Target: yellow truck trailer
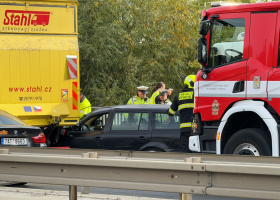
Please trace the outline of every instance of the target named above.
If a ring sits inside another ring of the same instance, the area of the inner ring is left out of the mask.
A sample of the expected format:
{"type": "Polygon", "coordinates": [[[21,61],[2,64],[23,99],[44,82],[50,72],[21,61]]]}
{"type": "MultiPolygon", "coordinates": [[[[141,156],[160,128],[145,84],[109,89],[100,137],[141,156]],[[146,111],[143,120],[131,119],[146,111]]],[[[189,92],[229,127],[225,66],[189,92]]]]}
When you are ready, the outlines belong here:
{"type": "Polygon", "coordinates": [[[79,68],[78,32],[77,15],[78,1],[51,0],[7,1],[0,0],[0,97],[0,109],[4,110],[32,125],[47,128],[43,128],[48,139],[53,136],[61,130],[57,127],[75,125],[79,120],[79,95],[80,91],[79,68]]]}

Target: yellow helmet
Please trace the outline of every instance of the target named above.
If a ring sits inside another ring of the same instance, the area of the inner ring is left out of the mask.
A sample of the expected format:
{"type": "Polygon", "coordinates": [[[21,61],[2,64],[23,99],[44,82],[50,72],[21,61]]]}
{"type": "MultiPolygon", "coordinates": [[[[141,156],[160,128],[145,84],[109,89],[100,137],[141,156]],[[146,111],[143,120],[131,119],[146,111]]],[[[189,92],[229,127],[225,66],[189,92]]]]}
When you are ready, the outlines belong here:
{"type": "Polygon", "coordinates": [[[188,75],[185,79],[184,83],[186,86],[187,84],[190,89],[194,89],[194,85],[196,77],[196,75],[188,75]]]}

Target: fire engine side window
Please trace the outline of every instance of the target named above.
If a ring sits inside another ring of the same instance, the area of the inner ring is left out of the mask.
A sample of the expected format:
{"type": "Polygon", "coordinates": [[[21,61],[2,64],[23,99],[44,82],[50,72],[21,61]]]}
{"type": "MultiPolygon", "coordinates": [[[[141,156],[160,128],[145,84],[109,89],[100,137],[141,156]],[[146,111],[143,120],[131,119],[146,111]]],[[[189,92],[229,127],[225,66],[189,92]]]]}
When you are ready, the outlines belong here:
{"type": "Polygon", "coordinates": [[[238,61],[243,59],[243,52],[245,32],[245,18],[237,18],[235,19],[229,19],[213,20],[211,27],[211,37],[209,53],[209,61],[208,66],[213,67],[226,64],[232,62],[238,61]]]}

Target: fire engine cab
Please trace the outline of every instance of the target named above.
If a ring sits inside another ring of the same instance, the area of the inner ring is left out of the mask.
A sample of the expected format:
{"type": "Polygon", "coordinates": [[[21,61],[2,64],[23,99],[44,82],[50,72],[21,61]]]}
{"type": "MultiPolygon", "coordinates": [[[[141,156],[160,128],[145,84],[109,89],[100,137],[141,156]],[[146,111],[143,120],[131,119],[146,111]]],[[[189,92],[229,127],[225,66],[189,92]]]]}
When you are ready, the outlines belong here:
{"type": "Polygon", "coordinates": [[[195,104],[194,111],[195,117],[192,124],[193,134],[190,138],[189,143],[189,147],[192,151],[205,153],[228,154],[264,156],[279,156],[280,110],[280,47],[279,43],[280,35],[280,2],[268,2],[266,3],[258,3],[237,5],[216,7],[202,12],[202,20],[200,30],[201,37],[198,42],[198,60],[202,66],[196,77],[195,88],[195,104]]]}

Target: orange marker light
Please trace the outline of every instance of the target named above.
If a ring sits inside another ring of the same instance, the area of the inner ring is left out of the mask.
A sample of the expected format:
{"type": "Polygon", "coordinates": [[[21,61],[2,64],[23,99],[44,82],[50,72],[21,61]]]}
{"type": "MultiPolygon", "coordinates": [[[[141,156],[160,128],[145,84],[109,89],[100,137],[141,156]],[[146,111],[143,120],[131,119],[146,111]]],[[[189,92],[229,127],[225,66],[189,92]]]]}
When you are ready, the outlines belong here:
{"type": "Polygon", "coordinates": [[[217,133],[217,140],[220,140],[220,133],[217,133]]]}
{"type": "Polygon", "coordinates": [[[5,130],[2,130],[0,133],[0,135],[7,135],[9,133],[5,130]]]}

